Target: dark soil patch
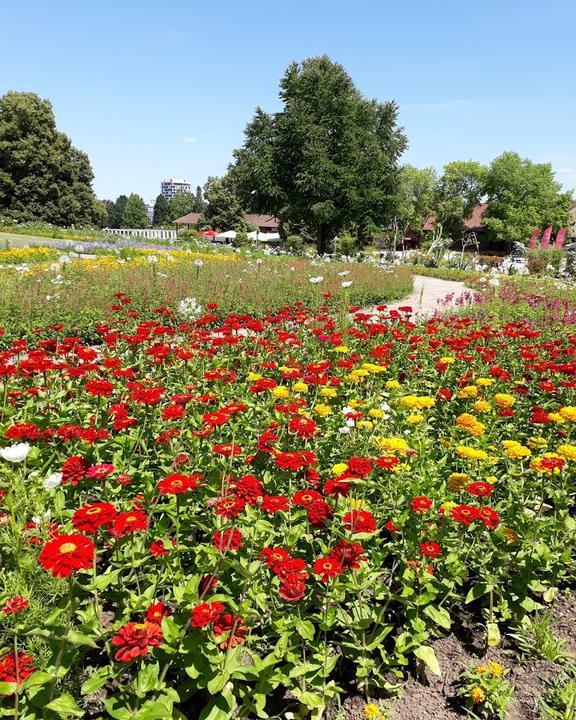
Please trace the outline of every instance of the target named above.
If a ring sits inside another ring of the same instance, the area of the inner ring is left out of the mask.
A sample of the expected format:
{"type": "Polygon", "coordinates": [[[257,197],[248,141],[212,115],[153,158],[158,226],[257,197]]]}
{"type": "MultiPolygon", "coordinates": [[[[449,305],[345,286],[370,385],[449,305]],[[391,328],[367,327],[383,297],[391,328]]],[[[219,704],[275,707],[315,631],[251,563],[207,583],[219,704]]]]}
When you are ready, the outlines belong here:
{"type": "MultiPolygon", "coordinates": [[[[454,701],[459,674],[473,663],[495,660],[509,670],[507,678],[514,687],[514,696],[509,707],[507,720],[540,720],[541,716],[538,706],[540,696],[545,692],[548,682],[560,673],[562,668],[546,660],[530,659],[523,664],[511,650],[491,649],[483,656],[478,646],[452,635],[436,641],[433,645],[442,669],[442,677],[437,677],[428,672],[421,683],[415,676],[410,676],[404,688],[403,696],[393,704],[391,720],[454,720],[465,717],[454,701]]],[[[559,596],[552,609],[553,627],[556,634],[568,640],[568,650],[576,655],[576,595],[569,591],[559,596]]],[[[359,720],[359,713],[350,713],[350,720],[359,720]]]]}

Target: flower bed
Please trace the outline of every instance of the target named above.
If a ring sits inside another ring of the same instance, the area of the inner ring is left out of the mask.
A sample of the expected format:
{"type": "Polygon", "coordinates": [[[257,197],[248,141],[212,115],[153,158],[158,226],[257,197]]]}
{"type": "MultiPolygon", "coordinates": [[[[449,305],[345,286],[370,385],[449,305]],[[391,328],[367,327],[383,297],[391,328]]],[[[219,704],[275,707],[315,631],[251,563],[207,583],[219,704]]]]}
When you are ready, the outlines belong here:
{"type": "Polygon", "coordinates": [[[2,562],[0,689],[8,716],[39,718],[108,716],[119,719],[263,717],[290,709],[318,716],[339,694],[357,686],[365,694],[386,693],[409,666],[441,672],[431,641],[459,626],[473,626],[486,644],[496,645],[511,622],[549,602],[561,583],[573,576],[576,438],[576,336],[560,328],[537,331],[522,323],[486,326],[464,318],[432,319],[416,328],[405,311],[355,314],[354,323],[340,322],[324,307],[287,306],[262,318],[196,306],[185,321],[169,306],[136,317],[130,297],[119,292],[109,318],[92,329],[100,344],[90,347],[55,324],[42,337],[13,340],[1,354],[0,547],[2,562]]]}
{"type": "Polygon", "coordinates": [[[412,277],[408,268],[387,271],[371,265],[313,261],[289,258],[248,261],[234,254],[200,253],[181,251],[162,252],[150,250],[124,249],[121,256],[108,255],[87,259],[71,260],[65,255],[60,263],[39,264],[23,272],[0,270],[0,324],[11,338],[34,332],[53,324],[64,324],[66,332],[94,339],[95,324],[112,318],[109,299],[114,293],[130,289],[132,311],[148,314],[161,305],[177,306],[181,301],[194,298],[202,305],[215,301],[223,311],[252,313],[261,317],[276,308],[299,301],[309,306],[318,306],[328,298],[333,307],[339,306],[344,312],[349,302],[364,307],[377,303],[401,299],[412,290],[412,277]]]}

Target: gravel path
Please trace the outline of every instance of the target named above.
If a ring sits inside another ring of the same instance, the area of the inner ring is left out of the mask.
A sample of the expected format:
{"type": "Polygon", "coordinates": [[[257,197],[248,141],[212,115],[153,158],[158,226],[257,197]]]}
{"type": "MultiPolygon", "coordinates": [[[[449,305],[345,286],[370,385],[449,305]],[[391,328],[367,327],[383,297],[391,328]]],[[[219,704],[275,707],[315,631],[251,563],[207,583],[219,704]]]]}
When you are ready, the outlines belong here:
{"type": "Polygon", "coordinates": [[[387,305],[388,310],[396,310],[400,307],[408,306],[412,307],[414,315],[432,315],[439,307],[437,301],[443,299],[450,294],[454,294],[454,299],[461,295],[466,289],[465,284],[461,282],[441,280],[441,279],[417,275],[413,276],[414,284],[413,291],[401,301],[387,305]]]}

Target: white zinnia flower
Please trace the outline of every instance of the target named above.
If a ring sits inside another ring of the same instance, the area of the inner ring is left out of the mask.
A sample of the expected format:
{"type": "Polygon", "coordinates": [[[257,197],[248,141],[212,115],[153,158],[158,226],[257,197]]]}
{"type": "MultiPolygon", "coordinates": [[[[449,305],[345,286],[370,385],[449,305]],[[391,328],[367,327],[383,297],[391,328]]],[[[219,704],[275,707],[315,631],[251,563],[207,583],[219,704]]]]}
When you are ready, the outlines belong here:
{"type": "Polygon", "coordinates": [[[310,283],[314,284],[318,284],[322,282],[324,278],[322,277],[324,276],[319,276],[315,277],[310,277],[309,279],[310,283]]]}
{"type": "Polygon", "coordinates": [[[62,481],[62,472],[54,472],[45,479],[42,486],[46,489],[54,489],[60,485],[62,481]]]}
{"type": "Polygon", "coordinates": [[[342,282],[341,285],[342,288],[347,288],[351,286],[352,285],[352,281],[344,281],[346,282],[342,282]]]}
{"type": "Polygon", "coordinates": [[[198,259],[194,261],[194,265],[199,268],[203,267],[204,266],[204,262],[200,259],[198,259]]]}
{"type": "Polygon", "coordinates": [[[30,451],[30,447],[29,443],[19,443],[0,449],[0,456],[8,462],[17,463],[23,462],[27,457],[30,451]]]}

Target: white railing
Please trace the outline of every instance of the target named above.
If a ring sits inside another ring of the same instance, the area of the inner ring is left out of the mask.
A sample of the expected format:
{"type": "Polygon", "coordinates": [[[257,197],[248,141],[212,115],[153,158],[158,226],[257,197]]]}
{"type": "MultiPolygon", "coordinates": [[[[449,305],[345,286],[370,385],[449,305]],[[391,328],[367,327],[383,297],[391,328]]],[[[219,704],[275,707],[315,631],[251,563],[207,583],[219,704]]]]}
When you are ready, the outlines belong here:
{"type": "Polygon", "coordinates": [[[163,240],[177,240],[177,232],[174,230],[154,229],[146,228],[137,229],[116,228],[104,228],[104,232],[113,235],[124,237],[139,237],[148,239],[163,240]]]}

